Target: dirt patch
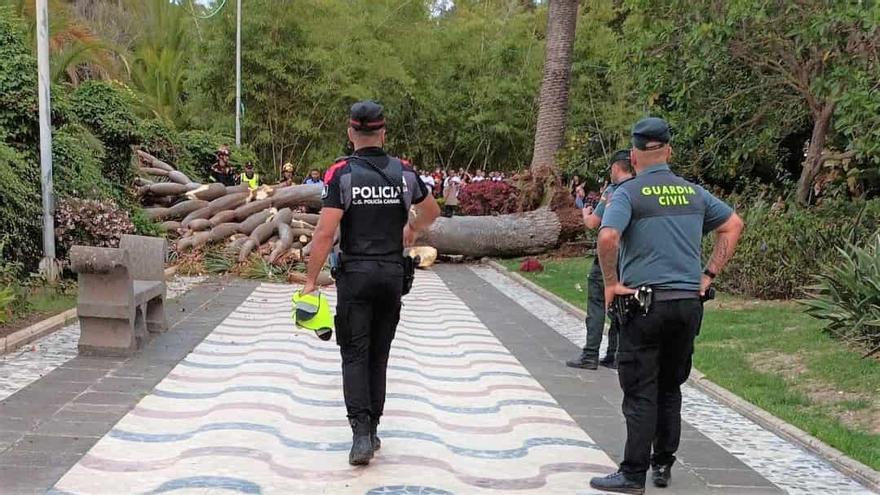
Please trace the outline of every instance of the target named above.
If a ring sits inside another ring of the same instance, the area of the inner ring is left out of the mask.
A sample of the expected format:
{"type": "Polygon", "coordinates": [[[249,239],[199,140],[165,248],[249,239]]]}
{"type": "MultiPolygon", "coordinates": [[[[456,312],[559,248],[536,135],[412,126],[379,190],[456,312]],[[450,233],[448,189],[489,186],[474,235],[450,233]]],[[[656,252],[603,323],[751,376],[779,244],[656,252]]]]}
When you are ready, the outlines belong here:
{"type": "Polygon", "coordinates": [[[38,312],[29,314],[12,322],[6,324],[0,325],[0,338],[8,336],[17,331],[28,327],[54,315],[48,312],[38,312]]]}
{"type": "Polygon", "coordinates": [[[594,252],[594,243],[584,240],[564,243],[553,250],[548,252],[541,256],[541,258],[546,259],[577,258],[584,257],[594,252]]]}
{"type": "Polygon", "coordinates": [[[752,368],[760,372],[781,376],[797,390],[807,396],[812,404],[827,410],[845,425],[853,429],[874,434],[880,434],[880,401],[868,395],[839,390],[830,384],[819,380],[801,378],[800,376],[808,370],[803,354],[786,354],[773,351],[764,351],[749,355],[748,360],[752,368]],[[856,406],[867,402],[867,407],[856,406]]]}

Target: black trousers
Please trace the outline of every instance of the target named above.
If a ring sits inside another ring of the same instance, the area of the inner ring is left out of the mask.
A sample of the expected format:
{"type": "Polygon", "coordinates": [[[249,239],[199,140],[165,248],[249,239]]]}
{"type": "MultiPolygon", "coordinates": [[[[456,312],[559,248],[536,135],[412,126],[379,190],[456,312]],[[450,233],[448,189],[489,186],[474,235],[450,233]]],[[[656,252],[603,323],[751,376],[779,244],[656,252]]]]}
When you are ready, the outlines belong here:
{"type": "MultiPolygon", "coordinates": [[[[587,315],[585,320],[586,330],[586,341],[583,349],[584,353],[594,357],[598,356],[602,339],[606,314],[604,304],[604,282],[598,258],[595,257],[588,279],[587,315]]],[[[618,325],[616,319],[612,319],[608,334],[608,345],[605,356],[615,356],[618,345],[618,325]]]]}
{"type": "Polygon", "coordinates": [[[387,364],[391,345],[400,316],[403,275],[403,266],[398,263],[379,261],[346,261],[337,280],[337,310],[335,318],[336,338],[342,357],[343,388],[348,418],[357,420],[378,419],[383,413],[385,398],[387,364]]]}
{"type": "Polygon", "coordinates": [[[691,369],[694,340],[699,332],[703,311],[700,299],[684,299],[654,303],[648,315],[638,315],[620,329],[618,355],[618,376],[624,395],[622,410],[626,420],[627,436],[623,461],[620,466],[621,471],[633,478],[643,478],[650,465],[668,465],[675,461],[675,453],[679,446],[681,430],[681,386],[687,379],[691,369]]]}

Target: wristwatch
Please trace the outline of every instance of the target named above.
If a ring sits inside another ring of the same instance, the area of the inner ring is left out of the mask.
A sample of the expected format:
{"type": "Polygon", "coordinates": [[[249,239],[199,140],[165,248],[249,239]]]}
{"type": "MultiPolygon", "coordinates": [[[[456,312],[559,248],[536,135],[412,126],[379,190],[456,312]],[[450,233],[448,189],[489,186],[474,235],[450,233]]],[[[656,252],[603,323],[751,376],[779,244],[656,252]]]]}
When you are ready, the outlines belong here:
{"type": "Polygon", "coordinates": [[[709,268],[705,268],[707,269],[704,269],[703,274],[714,280],[716,278],[717,274],[714,272],[712,272],[709,268]]]}

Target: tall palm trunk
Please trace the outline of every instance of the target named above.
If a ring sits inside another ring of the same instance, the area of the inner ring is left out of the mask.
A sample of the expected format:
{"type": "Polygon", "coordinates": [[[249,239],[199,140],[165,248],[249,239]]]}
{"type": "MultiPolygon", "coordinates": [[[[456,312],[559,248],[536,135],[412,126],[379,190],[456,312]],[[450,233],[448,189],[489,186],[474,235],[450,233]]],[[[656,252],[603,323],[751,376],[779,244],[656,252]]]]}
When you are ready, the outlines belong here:
{"type": "Polygon", "coordinates": [[[545,171],[555,167],[555,155],[564,143],[567,120],[573,47],[574,43],[578,9],[578,0],[549,0],[549,7],[543,78],[540,92],[538,117],[531,168],[533,172],[545,171]]]}

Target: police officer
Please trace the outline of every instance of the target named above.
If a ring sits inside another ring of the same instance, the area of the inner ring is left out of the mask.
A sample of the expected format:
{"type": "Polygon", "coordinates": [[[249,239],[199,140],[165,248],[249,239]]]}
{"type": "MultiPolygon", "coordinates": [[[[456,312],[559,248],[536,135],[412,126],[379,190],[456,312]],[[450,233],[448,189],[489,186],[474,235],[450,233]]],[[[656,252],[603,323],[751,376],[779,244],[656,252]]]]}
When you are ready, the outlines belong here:
{"type": "Polygon", "coordinates": [[[413,244],[420,233],[429,227],[439,214],[439,207],[409,163],[390,156],[382,149],[386,139],[383,107],[372,101],[361,101],[351,107],[348,136],[354,147],[353,155],[339,160],[326,172],[323,207],[313,238],[304,293],[315,291],[317,278],[331,249],[337,227],[341,227],[341,263],[337,277],[336,339],[342,355],[343,389],[348,416],[353,432],[353,442],[348,462],[353,465],[367,465],[380,444],[376,431],[384,407],[387,363],[391,344],[400,316],[404,271],[403,248],[413,244]],[[409,222],[409,205],[415,206],[417,217],[409,222]]]}
{"type": "MultiPolygon", "coordinates": [[[[587,316],[585,321],[587,334],[585,344],[580,356],[566,362],[567,366],[577,368],[595,370],[600,365],[611,368],[616,368],[616,353],[618,340],[617,336],[618,330],[616,321],[612,320],[608,335],[609,341],[605,356],[599,361],[599,350],[602,339],[605,319],[604,288],[601,269],[597,256],[594,260],[588,279],[588,301],[587,316]]],[[[588,229],[593,230],[599,227],[608,200],[618,185],[633,176],[629,150],[619,150],[613,154],[609,162],[609,174],[612,182],[605,189],[595,209],[589,206],[585,207],[582,211],[584,224],[588,229]]]]}
{"type": "Polygon", "coordinates": [[[259,186],[259,175],[255,172],[253,163],[248,161],[245,165],[244,170],[240,177],[240,183],[243,185],[247,185],[250,190],[256,190],[259,186]]]}
{"type": "Polygon", "coordinates": [[[730,207],[700,187],[673,174],[667,164],[671,154],[669,126],[660,118],[646,118],[635,124],[632,133],[632,163],[637,175],[619,186],[607,206],[599,233],[598,250],[605,286],[606,307],[614,301],[616,310],[621,306],[615,298],[631,303],[637,288],[651,287],[652,292],[638,291],[645,306],[627,305],[620,331],[618,355],[619,379],[624,395],[622,407],[627,429],[624,458],[617,473],[590,480],[591,487],[607,491],[641,494],[644,490],[647,470],[651,467],[654,486],[668,486],[680,438],[681,386],[689,375],[695,336],[699,333],[703,311],[702,297],[733,254],[743,227],[742,222],[730,207]],[[701,264],[701,238],[710,231],[716,231],[715,249],[704,268],[701,264]]]}

